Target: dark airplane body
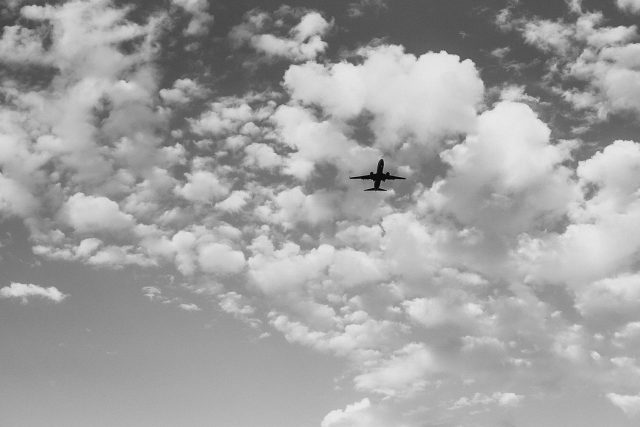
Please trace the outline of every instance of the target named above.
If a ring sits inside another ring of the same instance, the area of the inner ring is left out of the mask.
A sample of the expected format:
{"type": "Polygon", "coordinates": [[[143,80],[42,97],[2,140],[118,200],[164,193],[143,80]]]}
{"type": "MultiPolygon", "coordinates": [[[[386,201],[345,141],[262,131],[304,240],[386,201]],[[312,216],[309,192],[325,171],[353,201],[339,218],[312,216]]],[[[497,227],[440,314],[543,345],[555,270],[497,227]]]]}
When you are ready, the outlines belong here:
{"type": "Polygon", "coordinates": [[[396,176],[391,175],[389,172],[383,173],[384,166],[384,162],[381,158],[378,163],[376,172],[371,172],[367,175],[357,176],[349,178],[352,179],[369,179],[374,181],[374,187],[363,191],[387,191],[380,187],[380,183],[387,180],[406,179],[402,177],[396,176]]]}

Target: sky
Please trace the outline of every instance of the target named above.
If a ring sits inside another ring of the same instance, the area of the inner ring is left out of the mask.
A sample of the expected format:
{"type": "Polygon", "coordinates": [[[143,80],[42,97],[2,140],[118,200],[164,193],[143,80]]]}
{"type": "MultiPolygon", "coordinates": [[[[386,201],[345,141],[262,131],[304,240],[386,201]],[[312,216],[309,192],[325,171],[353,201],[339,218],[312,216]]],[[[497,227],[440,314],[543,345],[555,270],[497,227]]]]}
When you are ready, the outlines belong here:
{"type": "Polygon", "coordinates": [[[0,11],[0,426],[432,427],[635,426],[640,418],[640,141],[640,61],[640,0],[568,1],[504,0],[308,0],[302,1],[202,0],[3,0],[0,11]],[[408,179],[382,183],[387,192],[363,192],[371,183],[347,179],[373,170],[381,157],[388,171],[408,179]]]}

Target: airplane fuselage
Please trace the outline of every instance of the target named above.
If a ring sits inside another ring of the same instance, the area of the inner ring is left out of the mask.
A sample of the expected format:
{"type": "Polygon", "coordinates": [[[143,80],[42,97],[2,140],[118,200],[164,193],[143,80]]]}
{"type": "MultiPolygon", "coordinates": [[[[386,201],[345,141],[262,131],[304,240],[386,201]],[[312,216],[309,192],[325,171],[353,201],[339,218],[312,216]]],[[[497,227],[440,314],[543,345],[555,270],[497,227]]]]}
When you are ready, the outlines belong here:
{"type": "Polygon", "coordinates": [[[377,165],[376,172],[370,171],[369,175],[350,177],[350,179],[368,179],[373,181],[375,187],[364,191],[387,191],[380,188],[380,183],[388,179],[392,180],[397,179],[406,179],[404,178],[391,175],[389,172],[384,173],[384,160],[380,159],[377,165]]]}
{"type": "Polygon", "coordinates": [[[383,171],[384,169],[384,160],[380,159],[378,163],[376,173],[371,172],[372,178],[374,182],[374,189],[379,189],[381,181],[385,181],[385,175],[383,171]]]}

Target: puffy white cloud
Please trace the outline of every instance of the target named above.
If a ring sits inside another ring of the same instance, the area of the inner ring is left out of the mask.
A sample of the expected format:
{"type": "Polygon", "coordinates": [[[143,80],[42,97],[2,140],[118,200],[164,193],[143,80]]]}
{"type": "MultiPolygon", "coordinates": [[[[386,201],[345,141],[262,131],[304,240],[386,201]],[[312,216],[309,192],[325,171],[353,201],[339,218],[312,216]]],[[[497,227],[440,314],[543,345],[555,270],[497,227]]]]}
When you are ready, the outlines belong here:
{"type": "Polygon", "coordinates": [[[158,287],[152,286],[147,286],[142,288],[143,295],[151,300],[162,299],[162,292],[158,287]]]}
{"type": "Polygon", "coordinates": [[[438,191],[445,197],[443,209],[451,212],[464,224],[499,233],[517,233],[528,229],[547,216],[559,216],[565,213],[570,203],[578,199],[579,191],[571,179],[571,171],[561,164],[569,158],[570,145],[552,145],[549,140],[550,130],[527,105],[513,102],[501,102],[492,109],[481,114],[478,120],[477,134],[469,135],[465,142],[443,152],[440,157],[452,167],[438,191]]]}
{"type": "Polygon", "coordinates": [[[12,26],[6,25],[3,30],[2,36],[0,39],[0,58],[3,62],[23,64],[23,63],[42,64],[46,64],[50,61],[50,57],[46,53],[42,44],[42,36],[38,31],[16,25],[12,26]]]}
{"type": "MultiPolygon", "coordinates": [[[[525,41],[553,55],[548,61],[549,71],[547,79],[560,94],[576,108],[582,110],[591,109],[602,119],[612,112],[631,111],[640,113],[640,104],[637,100],[637,96],[640,91],[640,76],[635,68],[629,61],[637,47],[637,43],[632,43],[639,38],[636,25],[611,27],[603,25],[606,20],[602,12],[584,12],[576,10],[576,22],[555,21],[540,19],[524,19],[513,18],[511,28],[516,28],[522,32],[525,41]],[[578,90],[574,83],[576,78],[584,83],[584,88],[578,90]]],[[[635,2],[618,0],[618,5],[630,11],[635,11],[635,2]]]]}
{"type": "Polygon", "coordinates": [[[607,146],[601,151],[594,154],[590,159],[580,162],[577,169],[577,174],[585,185],[590,184],[597,186],[597,193],[590,200],[588,206],[588,213],[592,215],[605,214],[609,212],[624,212],[636,200],[636,190],[640,184],[640,179],[636,171],[640,165],[640,144],[630,141],[624,141],[618,140],[607,146]]]}
{"type": "Polygon", "coordinates": [[[215,173],[203,170],[199,170],[186,174],[188,181],[181,187],[175,189],[176,194],[180,195],[189,201],[199,203],[212,203],[224,197],[229,193],[229,189],[228,185],[221,181],[215,173]]]}
{"type": "Polygon", "coordinates": [[[360,401],[347,406],[343,409],[336,409],[328,413],[322,420],[321,427],[356,426],[367,426],[376,420],[366,412],[371,406],[371,402],[366,397],[360,401]]]}
{"type": "Polygon", "coordinates": [[[38,201],[31,193],[29,189],[25,187],[15,180],[7,177],[0,173],[0,213],[9,216],[29,217],[38,206],[38,201]]]}
{"type": "Polygon", "coordinates": [[[244,255],[241,251],[235,250],[223,243],[207,243],[199,247],[198,252],[198,262],[203,271],[208,273],[227,274],[233,274],[238,273],[243,270],[246,262],[244,255]]]}
{"type": "Polygon", "coordinates": [[[162,89],[159,91],[159,95],[165,103],[179,105],[188,103],[193,99],[201,95],[205,92],[205,89],[198,85],[198,83],[191,79],[185,78],[183,79],[179,79],[174,82],[172,89],[162,89]]]}
{"type": "Polygon", "coordinates": [[[482,97],[484,87],[473,62],[445,52],[436,53],[430,52],[418,57],[405,53],[401,46],[381,45],[360,50],[363,61],[360,65],[342,62],[325,66],[314,62],[291,66],[285,74],[284,83],[294,99],[306,104],[315,104],[321,106],[325,112],[343,120],[354,118],[367,111],[373,115],[371,126],[381,147],[396,148],[408,137],[414,138],[417,145],[432,147],[444,135],[472,130],[475,124],[476,108],[482,97]]]}
{"type": "Polygon", "coordinates": [[[315,11],[308,11],[299,17],[299,22],[289,30],[285,36],[278,36],[268,31],[281,30],[283,18],[300,13],[283,6],[274,13],[275,19],[265,12],[255,10],[245,14],[245,22],[233,28],[228,35],[232,44],[236,47],[247,45],[269,58],[284,58],[294,61],[301,61],[313,59],[325,51],[327,43],[321,39],[332,28],[332,22],[328,22],[321,14],[315,11]]]}
{"type": "Polygon", "coordinates": [[[356,388],[362,391],[369,391],[389,396],[408,395],[424,390],[427,383],[427,375],[437,372],[439,368],[438,364],[428,348],[423,343],[410,343],[401,349],[393,353],[390,359],[384,360],[368,371],[355,377],[354,381],[356,388]]]}
{"type": "Polygon", "coordinates": [[[123,266],[132,264],[144,267],[148,267],[157,265],[157,261],[148,257],[144,254],[137,252],[131,245],[120,246],[110,245],[99,250],[88,258],[86,262],[91,265],[115,268],[122,268],[123,266]]]}
{"type": "Polygon", "coordinates": [[[518,254],[528,260],[529,272],[535,277],[550,280],[559,280],[578,285],[614,276],[622,273],[633,264],[633,255],[640,246],[640,233],[636,232],[640,223],[640,206],[636,197],[637,166],[640,160],[638,144],[630,141],[617,141],[578,165],[577,171],[581,186],[585,192],[590,192],[584,202],[574,205],[568,212],[572,220],[562,232],[542,238],[522,237],[518,254]]]}
{"type": "Polygon", "coordinates": [[[233,314],[237,316],[248,316],[254,314],[255,308],[246,303],[244,297],[236,292],[231,291],[219,296],[220,298],[219,305],[225,312],[233,314]]]}
{"type": "Polygon", "coordinates": [[[640,11],[640,1],[638,0],[616,0],[616,4],[620,9],[633,13],[639,13],[640,11]]]}
{"type": "Polygon", "coordinates": [[[250,304],[250,303],[246,297],[234,291],[232,291],[219,295],[218,305],[224,312],[228,313],[253,328],[259,328],[263,322],[256,315],[256,307],[250,304]]]}
{"type": "Polygon", "coordinates": [[[246,155],[244,163],[249,166],[255,166],[262,169],[271,169],[282,165],[283,161],[282,157],[276,153],[272,147],[266,144],[257,143],[253,143],[244,148],[246,155]]]}
{"type": "Polygon", "coordinates": [[[388,427],[392,426],[397,427],[414,427],[419,425],[419,423],[412,423],[405,420],[407,413],[400,415],[392,406],[383,402],[372,402],[368,397],[361,400],[348,405],[343,409],[337,409],[329,412],[323,419],[321,423],[321,427],[388,427]]]}
{"type": "Polygon", "coordinates": [[[212,103],[209,111],[203,113],[198,120],[192,120],[192,128],[196,133],[217,135],[229,132],[236,131],[244,124],[253,118],[253,111],[251,106],[241,100],[233,100],[229,99],[212,103]]]}
{"type": "Polygon", "coordinates": [[[282,248],[274,250],[272,246],[265,251],[256,252],[248,261],[252,281],[265,293],[271,293],[292,290],[300,287],[308,281],[319,277],[328,269],[333,259],[335,248],[329,245],[323,245],[302,254],[299,246],[293,243],[286,243],[282,248]]]}
{"type": "Polygon", "coordinates": [[[368,283],[379,283],[384,281],[389,277],[386,271],[386,266],[383,260],[361,251],[354,250],[349,248],[346,248],[336,251],[333,262],[329,268],[329,275],[335,282],[344,284],[345,287],[349,287],[356,286],[368,283]]]}
{"type": "Polygon", "coordinates": [[[106,197],[86,195],[83,193],[76,193],[66,201],[61,211],[61,215],[64,221],[78,232],[83,233],[119,231],[131,230],[135,223],[132,216],[121,211],[118,204],[106,197]]]}
{"type": "Polygon", "coordinates": [[[62,293],[57,288],[52,286],[48,287],[32,284],[26,284],[14,282],[11,285],[0,288],[0,298],[13,299],[20,299],[23,304],[25,304],[34,297],[49,300],[55,303],[59,303],[69,296],[62,293]]]}
{"type": "Polygon", "coordinates": [[[190,312],[201,311],[201,308],[197,305],[193,303],[182,303],[177,306],[182,310],[190,312]]]}
{"type": "Polygon", "coordinates": [[[636,315],[640,308],[640,275],[636,274],[626,274],[615,277],[602,279],[586,286],[580,290],[576,304],[581,313],[587,316],[601,315],[608,313],[617,317],[631,317],[640,320],[640,316],[636,315]]]}
{"type": "MultiPolygon", "coordinates": [[[[0,44],[0,61],[30,66],[39,63],[56,71],[51,81],[26,91],[27,82],[8,82],[0,113],[0,211],[25,218],[37,255],[109,268],[174,264],[196,302],[172,296],[175,287],[147,286],[142,291],[150,300],[194,311],[208,302],[257,330],[267,323],[290,342],[345,359],[355,390],[380,397],[381,403],[366,399],[327,414],[322,426],[397,426],[412,417],[405,409],[423,399],[435,413],[449,405],[482,410],[490,405],[509,407],[523,402],[523,395],[492,390],[524,390],[523,383],[563,384],[588,375],[595,386],[634,385],[637,363],[628,355],[638,344],[635,256],[640,246],[637,166],[640,150],[634,141],[617,141],[575,167],[570,155],[577,142],[554,141],[550,127],[528,104],[544,109],[521,85],[502,85],[488,94],[503,101],[481,108],[485,88],[473,62],[445,52],[410,55],[401,47],[377,43],[341,60],[313,61],[325,48],[332,21],[312,11],[284,8],[272,15],[253,11],[232,33],[230,38],[268,57],[310,62],[290,67],[274,91],[219,97],[206,104],[195,102],[210,75],[179,79],[161,90],[155,56],[159,18],[135,24],[125,11],[105,1],[70,1],[63,4],[25,8],[22,20],[29,25],[5,28],[0,44]],[[412,193],[380,199],[343,184],[348,173],[368,171],[382,155],[417,183],[412,193]],[[40,35],[49,26],[48,40],[40,35]]],[[[591,83],[582,101],[600,103],[608,93],[608,108],[632,108],[636,50],[633,27],[604,27],[596,15],[582,14],[573,30],[562,21],[537,22],[522,27],[528,41],[551,55],[567,54],[562,71],[591,83]]],[[[205,1],[175,1],[196,19],[208,7],[205,1]]]]}
{"type": "MultiPolygon", "coordinates": [[[[323,329],[327,329],[327,324],[333,328],[326,330],[314,329],[307,324],[312,323],[314,315],[319,313],[309,313],[309,309],[312,305],[303,306],[304,312],[298,313],[304,316],[306,321],[294,321],[289,316],[273,312],[269,314],[271,324],[276,330],[280,331],[289,342],[301,344],[323,352],[331,353],[354,361],[359,371],[376,360],[380,355],[380,350],[386,350],[401,336],[406,332],[406,328],[400,323],[388,320],[380,320],[373,318],[365,311],[357,309],[351,311],[347,310],[345,315],[338,317],[335,312],[321,313],[324,318],[324,325],[323,329]],[[326,322],[327,315],[332,317],[326,322]]],[[[365,384],[373,384],[376,379],[384,380],[384,372],[380,372],[380,376],[365,377],[365,384]]],[[[416,365],[420,363],[420,351],[416,351],[416,365]]],[[[412,356],[404,353],[399,356],[412,356]]],[[[420,370],[420,365],[414,367],[420,370]]]]}
{"type": "Polygon", "coordinates": [[[271,119],[274,123],[279,134],[285,144],[294,150],[284,162],[284,172],[301,180],[307,180],[314,171],[317,164],[329,163],[337,166],[340,171],[346,176],[346,171],[352,168],[364,169],[375,163],[380,156],[379,151],[368,147],[362,147],[345,135],[338,123],[328,120],[318,121],[310,111],[299,106],[283,105],[276,110],[271,119]]]}
{"type": "Polygon", "coordinates": [[[279,209],[274,216],[274,221],[281,223],[286,226],[291,226],[298,222],[306,222],[314,225],[331,220],[336,215],[335,198],[331,193],[320,191],[307,196],[299,186],[284,190],[275,196],[275,203],[279,209]]]}
{"type": "Polygon", "coordinates": [[[251,196],[249,192],[241,190],[236,190],[231,193],[227,198],[220,202],[216,203],[215,208],[228,212],[236,212],[242,209],[246,205],[248,200],[251,196]]]}

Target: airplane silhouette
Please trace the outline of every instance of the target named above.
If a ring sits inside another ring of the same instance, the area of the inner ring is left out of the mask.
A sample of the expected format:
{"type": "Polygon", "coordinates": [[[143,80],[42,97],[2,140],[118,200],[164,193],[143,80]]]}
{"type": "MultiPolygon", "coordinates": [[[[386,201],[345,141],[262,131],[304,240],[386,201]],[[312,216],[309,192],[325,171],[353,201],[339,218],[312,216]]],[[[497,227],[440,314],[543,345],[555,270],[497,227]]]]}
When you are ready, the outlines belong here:
{"type": "Polygon", "coordinates": [[[363,191],[387,191],[387,190],[380,188],[380,182],[382,181],[400,179],[405,179],[404,177],[394,176],[388,172],[384,173],[383,171],[384,165],[383,159],[380,159],[378,163],[376,172],[371,172],[367,175],[348,177],[351,179],[369,179],[374,181],[374,187],[363,191]]]}

